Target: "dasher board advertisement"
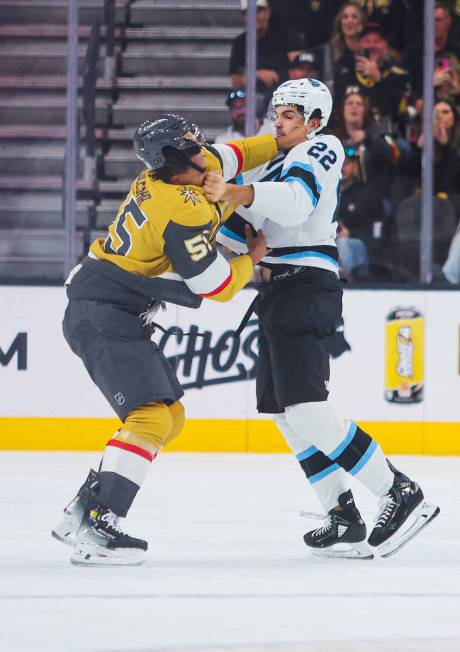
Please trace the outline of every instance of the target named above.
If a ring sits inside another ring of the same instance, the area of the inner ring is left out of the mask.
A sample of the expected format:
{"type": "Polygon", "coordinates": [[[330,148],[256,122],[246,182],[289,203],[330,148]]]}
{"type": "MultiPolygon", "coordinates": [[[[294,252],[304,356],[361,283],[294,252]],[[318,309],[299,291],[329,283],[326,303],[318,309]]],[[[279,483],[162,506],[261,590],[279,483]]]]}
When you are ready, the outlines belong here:
{"type": "MultiPolygon", "coordinates": [[[[422,434],[429,428],[443,438],[448,433],[448,451],[460,452],[460,382],[459,365],[460,291],[381,291],[345,290],[344,295],[344,322],[328,346],[331,354],[330,400],[344,416],[365,423],[377,424],[384,432],[399,431],[401,441],[415,441],[412,435],[401,432],[422,434]]],[[[67,301],[63,288],[2,286],[0,290],[4,309],[0,318],[0,414],[6,434],[0,435],[0,447],[9,448],[27,441],[32,446],[54,447],[55,433],[57,426],[71,434],[60,447],[77,449],[92,439],[79,434],[78,423],[83,423],[87,432],[100,431],[105,420],[116,422],[110,407],[90,379],[81,362],[68,348],[61,331],[61,322],[67,301]],[[38,437],[23,433],[33,425],[38,437]]],[[[184,400],[189,430],[194,424],[203,442],[207,431],[215,430],[214,421],[223,429],[232,427],[241,432],[259,433],[263,450],[263,432],[272,442],[275,434],[269,415],[258,415],[255,404],[255,375],[257,360],[257,318],[254,314],[238,339],[233,334],[255,294],[255,290],[243,290],[232,301],[225,304],[205,300],[199,310],[170,306],[155,317],[167,332],[157,331],[154,337],[174,367],[185,390],[184,400]]],[[[218,450],[226,450],[223,439],[218,450]]]]}

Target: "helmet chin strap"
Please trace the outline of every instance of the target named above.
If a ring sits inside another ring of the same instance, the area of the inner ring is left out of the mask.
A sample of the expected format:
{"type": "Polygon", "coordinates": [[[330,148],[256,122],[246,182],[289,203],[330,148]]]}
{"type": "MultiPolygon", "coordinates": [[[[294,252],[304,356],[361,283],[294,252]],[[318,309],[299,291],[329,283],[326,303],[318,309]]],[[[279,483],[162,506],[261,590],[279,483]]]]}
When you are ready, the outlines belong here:
{"type": "Polygon", "coordinates": [[[202,167],[190,160],[188,165],[197,171],[202,174],[206,172],[206,168],[204,168],[202,167]]]}

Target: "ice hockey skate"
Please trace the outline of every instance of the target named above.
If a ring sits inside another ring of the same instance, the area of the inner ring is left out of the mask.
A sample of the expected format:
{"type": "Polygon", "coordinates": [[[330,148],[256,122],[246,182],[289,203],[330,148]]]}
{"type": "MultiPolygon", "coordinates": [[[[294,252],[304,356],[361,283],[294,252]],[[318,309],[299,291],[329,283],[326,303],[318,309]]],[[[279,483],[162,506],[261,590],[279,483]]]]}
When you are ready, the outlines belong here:
{"type": "Polygon", "coordinates": [[[85,511],[82,522],[77,533],[74,553],[71,558],[71,563],[77,565],[92,566],[142,565],[145,560],[145,555],[148,545],[146,541],[129,536],[122,531],[119,524],[119,517],[108,508],[92,503],[85,511]]]}
{"type": "Polygon", "coordinates": [[[400,472],[388,461],[389,466],[395,475],[392,487],[380,500],[379,512],[375,520],[375,525],[368,539],[368,544],[378,551],[379,555],[383,557],[388,557],[396,553],[412,539],[438,515],[440,511],[438,506],[425,502],[423,493],[418,484],[410,480],[407,476],[400,472]]]}
{"type": "Polygon", "coordinates": [[[366,526],[355,504],[350,490],[341,494],[338,498],[339,505],[329,511],[322,526],[305,534],[304,539],[306,545],[312,549],[313,556],[324,558],[360,559],[367,560],[373,559],[374,555],[366,542],[366,526]]]}
{"type": "Polygon", "coordinates": [[[64,508],[62,518],[52,531],[51,534],[55,539],[67,545],[71,546],[75,545],[77,531],[82,521],[86,505],[89,499],[90,491],[96,487],[98,480],[98,474],[95,470],[90,469],[88,476],[76,495],[64,508]]]}

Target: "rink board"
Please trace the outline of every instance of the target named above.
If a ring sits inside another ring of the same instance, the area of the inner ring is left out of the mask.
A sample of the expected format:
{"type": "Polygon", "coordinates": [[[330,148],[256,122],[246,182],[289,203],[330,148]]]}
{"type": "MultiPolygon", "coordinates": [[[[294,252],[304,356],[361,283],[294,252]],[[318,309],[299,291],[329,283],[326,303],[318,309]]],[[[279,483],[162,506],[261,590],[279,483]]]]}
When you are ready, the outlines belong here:
{"type": "MultiPolygon", "coordinates": [[[[343,415],[355,420],[372,433],[388,453],[460,455],[460,293],[456,291],[348,291],[344,293],[344,339],[349,347],[331,361],[330,400],[343,415]],[[388,401],[385,395],[397,364],[403,375],[411,375],[407,370],[412,364],[418,382],[424,386],[421,402],[397,403],[388,401]],[[423,327],[423,341],[407,333],[395,343],[389,342],[390,324],[386,317],[398,307],[416,309],[423,327]],[[390,356],[390,346],[396,347],[396,363],[390,356]]],[[[31,450],[99,450],[118,425],[110,407],[91,381],[78,358],[71,353],[61,333],[61,322],[66,302],[63,288],[47,288],[4,286],[0,289],[3,309],[0,324],[0,448],[31,450]]],[[[175,361],[179,378],[184,387],[187,422],[182,434],[169,448],[178,451],[282,452],[287,448],[269,416],[256,414],[254,373],[257,357],[257,320],[253,317],[238,340],[232,335],[255,293],[247,289],[226,305],[205,300],[199,310],[170,307],[157,319],[164,327],[179,326],[183,333],[192,332],[190,338],[170,332],[156,336],[167,357],[175,361]]]]}

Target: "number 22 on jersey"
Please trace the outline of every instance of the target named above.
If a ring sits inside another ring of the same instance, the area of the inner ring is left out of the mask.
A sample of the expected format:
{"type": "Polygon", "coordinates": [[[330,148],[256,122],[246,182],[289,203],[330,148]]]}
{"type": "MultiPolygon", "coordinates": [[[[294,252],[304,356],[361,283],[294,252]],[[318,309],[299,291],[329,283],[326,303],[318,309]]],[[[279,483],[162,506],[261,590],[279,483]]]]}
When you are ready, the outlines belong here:
{"type": "Polygon", "coordinates": [[[327,148],[327,144],[323,142],[319,142],[310,147],[307,153],[318,160],[319,162],[327,172],[333,164],[337,161],[337,157],[336,153],[332,150],[327,148]]]}

